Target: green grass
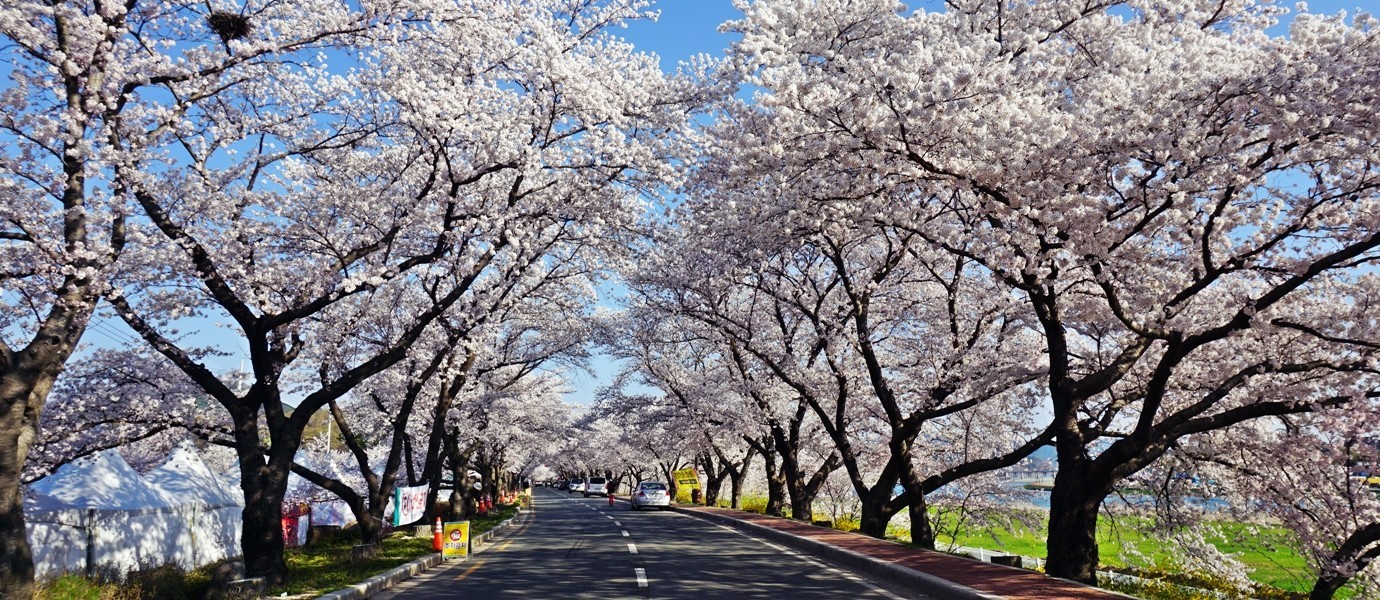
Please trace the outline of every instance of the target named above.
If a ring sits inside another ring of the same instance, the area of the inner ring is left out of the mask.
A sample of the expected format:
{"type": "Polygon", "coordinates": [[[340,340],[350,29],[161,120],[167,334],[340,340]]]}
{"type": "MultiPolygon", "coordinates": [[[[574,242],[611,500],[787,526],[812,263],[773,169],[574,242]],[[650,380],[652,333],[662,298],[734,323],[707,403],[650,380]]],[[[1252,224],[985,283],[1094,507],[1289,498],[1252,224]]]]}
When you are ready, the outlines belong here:
{"type": "Polygon", "coordinates": [[[34,600],[98,600],[102,598],[103,586],[78,575],[66,574],[48,582],[40,584],[34,600]]]}
{"type": "MultiPolygon", "coordinates": [[[[768,497],[763,495],[753,495],[745,494],[740,498],[741,510],[748,512],[754,512],[760,514],[765,514],[768,501],[768,497]]],[[[782,511],[784,517],[789,518],[790,514],[790,508],[787,504],[782,511]]]]}
{"type": "Polygon", "coordinates": [[[153,569],[129,574],[124,582],[97,582],[80,575],[68,574],[39,584],[34,600],[136,600],[201,599],[209,587],[212,566],[203,567],[189,572],[175,566],[169,565],[153,569]]]}
{"type": "Polygon", "coordinates": [[[353,531],[346,530],[323,536],[310,546],[289,549],[285,556],[288,567],[288,577],[285,585],[271,590],[269,595],[322,594],[355,583],[392,568],[432,553],[431,538],[415,538],[403,532],[395,532],[383,540],[378,554],[372,559],[353,565],[349,560],[351,548],[359,543],[358,535],[353,531]]]}
{"type": "MultiPolygon", "coordinates": [[[[1306,561],[1293,545],[1289,530],[1276,527],[1254,527],[1237,523],[1218,523],[1223,535],[1208,540],[1221,551],[1231,555],[1251,569],[1250,580],[1276,590],[1281,594],[1262,588],[1252,595],[1283,598],[1309,591],[1313,583],[1306,561]]],[[[1116,519],[1100,519],[1098,529],[1098,540],[1102,567],[1114,570],[1146,569],[1156,573],[1178,573],[1182,571],[1172,549],[1156,538],[1147,537],[1144,531],[1149,523],[1145,518],[1121,516],[1116,519]]],[[[957,545],[1041,558],[1046,558],[1046,513],[1036,511],[1017,518],[1003,518],[996,522],[969,524],[956,537],[939,533],[937,542],[940,547],[953,543],[957,545]],[[1023,525],[1021,521],[1039,523],[1039,529],[1023,525]]],[[[888,527],[888,536],[907,543],[910,539],[909,530],[899,527],[888,527]]],[[[935,525],[940,532],[952,532],[952,516],[937,517],[935,525]]],[[[1177,598],[1172,594],[1156,593],[1152,590],[1123,591],[1144,597],[1177,598]]],[[[1180,582],[1186,585],[1213,586],[1218,585],[1204,579],[1196,582],[1180,582]]],[[[1344,589],[1337,597],[1346,598],[1354,594],[1344,589]]]]}

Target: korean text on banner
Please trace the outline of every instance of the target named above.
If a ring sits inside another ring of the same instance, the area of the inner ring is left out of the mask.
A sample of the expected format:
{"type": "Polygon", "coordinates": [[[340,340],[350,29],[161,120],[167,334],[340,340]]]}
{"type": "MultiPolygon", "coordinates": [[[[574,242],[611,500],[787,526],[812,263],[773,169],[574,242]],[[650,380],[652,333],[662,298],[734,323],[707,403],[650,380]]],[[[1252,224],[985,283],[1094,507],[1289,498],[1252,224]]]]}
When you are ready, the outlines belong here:
{"type": "Polygon", "coordinates": [[[428,487],[424,485],[412,487],[398,487],[395,491],[394,504],[393,525],[397,526],[415,522],[424,517],[428,487]]]}
{"type": "Polygon", "coordinates": [[[446,522],[443,527],[442,548],[442,559],[462,558],[467,556],[469,551],[469,520],[459,522],[446,522]]]}
{"type": "Polygon", "coordinates": [[[689,489],[700,489],[700,486],[697,471],[693,468],[679,470],[673,471],[673,476],[678,486],[685,487],[689,489]]]}

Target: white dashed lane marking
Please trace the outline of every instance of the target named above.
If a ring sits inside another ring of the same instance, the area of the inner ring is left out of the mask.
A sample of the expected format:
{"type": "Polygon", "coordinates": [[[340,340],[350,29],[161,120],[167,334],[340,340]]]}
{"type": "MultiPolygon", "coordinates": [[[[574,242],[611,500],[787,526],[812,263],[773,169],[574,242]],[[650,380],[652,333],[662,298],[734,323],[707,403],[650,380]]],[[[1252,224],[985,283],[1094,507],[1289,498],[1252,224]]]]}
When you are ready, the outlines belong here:
{"type": "Polygon", "coordinates": [[[627,544],[629,552],[629,553],[634,555],[638,554],[637,549],[634,543],[629,543],[627,544]]]}
{"type": "Polygon", "coordinates": [[[639,588],[644,588],[648,587],[648,582],[646,576],[646,572],[644,568],[634,568],[639,588]]]}
{"type": "Polygon", "coordinates": [[[623,537],[630,537],[630,535],[628,531],[624,530],[622,530],[621,534],[622,532],[623,537]]]}

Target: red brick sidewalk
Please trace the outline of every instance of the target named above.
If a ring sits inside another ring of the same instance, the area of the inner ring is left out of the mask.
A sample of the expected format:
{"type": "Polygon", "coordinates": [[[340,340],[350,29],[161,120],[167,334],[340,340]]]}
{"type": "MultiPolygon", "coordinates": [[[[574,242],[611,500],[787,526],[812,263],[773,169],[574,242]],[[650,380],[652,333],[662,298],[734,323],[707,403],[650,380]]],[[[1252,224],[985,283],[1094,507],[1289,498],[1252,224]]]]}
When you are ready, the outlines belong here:
{"type": "Polygon", "coordinates": [[[688,513],[700,513],[718,520],[736,520],[846,550],[910,569],[973,589],[981,594],[1015,600],[1094,599],[1104,600],[1129,598],[1123,595],[1060,579],[1052,578],[1036,572],[912,548],[896,543],[790,520],[736,510],[682,505],[677,508],[688,513]]]}

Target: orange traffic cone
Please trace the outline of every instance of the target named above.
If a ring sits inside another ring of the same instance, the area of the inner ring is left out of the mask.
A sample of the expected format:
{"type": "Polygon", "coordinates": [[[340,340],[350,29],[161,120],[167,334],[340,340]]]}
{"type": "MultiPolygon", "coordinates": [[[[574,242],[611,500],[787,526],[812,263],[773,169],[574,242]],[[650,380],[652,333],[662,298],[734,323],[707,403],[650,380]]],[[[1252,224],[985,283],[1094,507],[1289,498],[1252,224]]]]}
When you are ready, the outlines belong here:
{"type": "Polygon", "coordinates": [[[438,552],[442,550],[442,543],[443,529],[441,517],[437,517],[433,529],[433,550],[438,552]]]}

